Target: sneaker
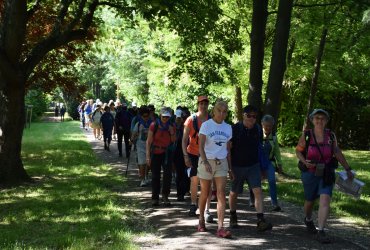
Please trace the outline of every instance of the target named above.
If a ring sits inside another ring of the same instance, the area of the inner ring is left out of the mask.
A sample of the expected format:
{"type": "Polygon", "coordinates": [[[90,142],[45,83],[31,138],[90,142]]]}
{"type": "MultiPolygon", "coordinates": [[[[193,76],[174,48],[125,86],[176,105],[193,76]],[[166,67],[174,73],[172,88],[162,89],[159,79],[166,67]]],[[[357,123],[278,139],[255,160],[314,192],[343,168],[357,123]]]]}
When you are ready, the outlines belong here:
{"type": "Polygon", "coordinates": [[[159,199],[152,199],[152,206],[159,206],[159,199]]]}
{"type": "Polygon", "coordinates": [[[193,204],[190,206],[190,209],[188,213],[188,215],[192,217],[195,216],[196,216],[196,214],[197,206],[193,204]]]}
{"type": "Polygon", "coordinates": [[[317,232],[317,230],[313,222],[313,220],[307,221],[305,217],[304,222],[305,224],[308,232],[311,234],[316,234],[317,232]]]}
{"type": "Polygon", "coordinates": [[[163,196],[165,197],[162,197],[162,201],[164,206],[169,207],[167,206],[171,206],[171,204],[167,196],[163,196]]]}
{"type": "Polygon", "coordinates": [[[205,219],[207,223],[212,223],[214,218],[213,219],[213,215],[208,211],[206,211],[205,215],[205,219]]]}
{"type": "Polygon", "coordinates": [[[324,244],[328,244],[331,243],[331,240],[325,232],[324,230],[319,230],[317,234],[317,239],[320,243],[324,244]]]}
{"type": "Polygon", "coordinates": [[[205,226],[205,225],[204,221],[199,220],[199,223],[197,229],[198,232],[206,232],[207,230],[205,226]]]}
{"type": "Polygon", "coordinates": [[[274,205],[272,211],[276,212],[280,212],[281,211],[281,207],[279,205],[275,205],[275,207],[274,205]]]}
{"type": "Polygon", "coordinates": [[[140,184],[140,187],[145,187],[146,185],[146,184],[145,180],[142,180],[140,184]]]}
{"type": "Polygon", "coordinates": [[[263,231],[271,230],[273,226],[272,225],[271,223],[267,222],[263,219],[259,221],[258,220],[257,226],[257,230],[260,232],[265,232],[263,231]]]}
{"type": "Polygon", "coordinates": [[[230,220],[229,224],[231,228],[237,228],[238,226],[237,218],[237,214],[235,212],[234,214],[230,214],[230,220]]]}
{"type": "Polygon", "coordinates": [[[221,238],[231,238],[232,236],[231,232],[223,228],[219,228],[221,229],[218,229],[216,235],[221,238]]]}

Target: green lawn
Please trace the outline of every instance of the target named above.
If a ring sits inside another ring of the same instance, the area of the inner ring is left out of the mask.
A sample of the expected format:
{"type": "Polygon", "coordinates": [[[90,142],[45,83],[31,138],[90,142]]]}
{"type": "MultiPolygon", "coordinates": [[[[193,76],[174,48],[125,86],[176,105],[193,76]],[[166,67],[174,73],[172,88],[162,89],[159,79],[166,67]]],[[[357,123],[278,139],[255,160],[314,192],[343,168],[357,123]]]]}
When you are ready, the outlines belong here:
{"type": "MultiPolygon", "coordinates": [[[[351,167],[357,172],[356,177],[366,183],[363,189],[361,199],[356,200],[335,190],[332,199],[331,208],[331,212],[336,215],[342,217],[346,217],[362,225],[369,226],[370,208],[370,151],[365,151],[345,150],[344,154],[351,167]]],[[[277,174],[279,180],[278,185],[278,198],[298,204],[303,206],[304,197],[303,194],[303,187],[300,178],[300,172],[297,166],[297,160],[293,148],[282,148],[282,155],[284,172],[288,174],[290,178],[283,178],[277,174]]],[[[267,191],[267,185],[265,181],[264,190],[267,191]]],[[[338,171],[344,169],[339,166],[338,171]]]]}
{"type": "Polygon", "coordinates": [[[29,174],[37,180],[34,184],[19,187],[0,191],[0,249],[134,249],[138,248],[132,241],[135,235],[142,234],[147,230],[152,230],[146,224],[145,218],[133,211],[139,206],[132,200],[124,199],[118,195],[125,187],[125,179],[112,169],[97,159],[81,131],[78,122],[67,122],[63,123],[33,123],[30,129],[25,129],[22,154],[25,166],[29,174]]]}

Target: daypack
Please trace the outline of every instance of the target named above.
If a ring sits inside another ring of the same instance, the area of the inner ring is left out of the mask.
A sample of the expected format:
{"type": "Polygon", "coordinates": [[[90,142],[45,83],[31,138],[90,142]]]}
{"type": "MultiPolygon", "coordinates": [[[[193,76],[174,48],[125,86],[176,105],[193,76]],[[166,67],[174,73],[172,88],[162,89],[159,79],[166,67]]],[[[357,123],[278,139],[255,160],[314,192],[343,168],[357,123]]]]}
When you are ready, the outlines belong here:
{"type": "MultiPolygon", "coordinates": [[[[198,138],[197,136],[199,132],[199,129],[197,119],[197,115],[195,114],[193,114],[192,117],[194,132],[192,136],[192,138],[196,138],[196,144],[198,144],[198,138]]],[[[211,117],[212,116],[208,115],[208,119],[207,119],[208,121],[211,117]]]]}

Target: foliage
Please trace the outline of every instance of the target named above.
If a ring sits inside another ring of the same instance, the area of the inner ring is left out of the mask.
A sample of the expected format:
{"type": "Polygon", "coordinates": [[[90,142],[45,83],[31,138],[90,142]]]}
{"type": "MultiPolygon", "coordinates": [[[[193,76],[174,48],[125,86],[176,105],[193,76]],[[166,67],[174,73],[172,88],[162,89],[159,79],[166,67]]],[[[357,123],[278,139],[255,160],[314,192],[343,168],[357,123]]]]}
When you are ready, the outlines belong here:
{"type": "Polygon", "coordinates": [[[137,213],[138,203],[128,198],[122,199],[121,192],[126,188],[126,180],[111,167],[103,164],[94,155],[90,146],[79,129],[77,122],[66,122],[62,123],[34,123],[30,130],[25,131],[22,150],[25,167],[29,173],[35,177],[35,184],[28,185],[6,190],[0,190],[0,204],[3,209],[0,212],[0,229],[1,233],[0,244],[0,249],[16,249],[20,248],[35,249],[87,249],[128,249],[137,248],[133,242],[134,236],[153,230],[142,214],[137,213]]]}
{"type": "Polygon", "coordinates": [[[32,121],[34,121],[41,117],[43,113],[47,111],[48,106],[49,102],[47,95],[42,91],[38,89],[33,89],[35,90],[29,90],[25,98],[25,101],[26,105],[32,105],[32,121]]]}

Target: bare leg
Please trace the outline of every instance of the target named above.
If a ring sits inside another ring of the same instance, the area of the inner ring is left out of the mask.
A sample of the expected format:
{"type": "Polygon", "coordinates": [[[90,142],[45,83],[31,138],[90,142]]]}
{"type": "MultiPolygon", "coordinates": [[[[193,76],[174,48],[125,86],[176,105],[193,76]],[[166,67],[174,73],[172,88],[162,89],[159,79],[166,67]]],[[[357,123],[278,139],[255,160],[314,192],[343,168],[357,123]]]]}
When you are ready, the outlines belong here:
{"type": "Polygon", "coordinates": [[[312,214],[314,203],[314,201],[309,201],[305,200],[304,207],[304,209],[305,217],[310,220],[312,218],[312,214]]]}
{"type": "Polygon", "coordinates": [[[253,188],[253,193],[255,197],[255,204],[256,212],[259,213],[263,213],[263,198],[262,191],[260,187],[256,188],[253,188]]]}
{"type": "Polygon", "coordinates": [[[234,192],[230,191],[229,198],[229,205],[230,211],[236,211],[237,200],[238,194],[234,192]]]}
{"type": "Polygon", "coordinates": [[[193,176],[192,178],[191,176],[191,189],[190,187],[191,195],[191,204],[197,205],[195,204],[197,204],[197,200],[198,186],[199,181],[197,176],[193,176]]]}
{"type": "Polygon", "coordinates": [[[199,217],[199,221],[204,221],[204,215],[207,198],[208,198],[211,187],[211,180],[208,180],[200,179],[201,193],[200,192],[199,203],[199,210],[200,214],[199,217]]]}
{"type": "Polygon", "coordinates": [[[329,195],[325,194],[321,194],[320,197],[319,207],[318,214],[318,226],[319,230],[323,230],[324,227],[326,223],[327,219],[329,215],[330,207],[330,203],[331,199],[329,195]]]}
{"type": "Polygon", "coordinates": [[[225,193],[226,183],[226,177],[214,177],[217,189],[217,205],[218,225],[218,229],[219,229],[223,227],[225,213],[226,201],[225,193]]]}

